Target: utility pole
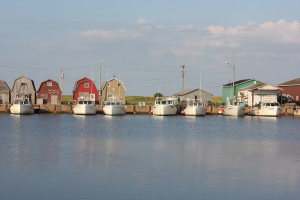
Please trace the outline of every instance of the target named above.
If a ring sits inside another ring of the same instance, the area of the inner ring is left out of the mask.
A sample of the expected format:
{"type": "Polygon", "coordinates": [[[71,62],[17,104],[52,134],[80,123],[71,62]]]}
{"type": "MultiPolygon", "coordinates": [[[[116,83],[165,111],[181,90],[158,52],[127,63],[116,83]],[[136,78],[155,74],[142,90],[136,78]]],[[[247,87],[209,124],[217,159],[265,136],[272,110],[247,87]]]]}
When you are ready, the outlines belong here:
{"type": "Polygon", "coordinates": [[[182,90],[184,90],[184,81],[185,71],[186,73],[185,69],[185,65],[181,66],[182,69],[180,70],[182,77],[182,90]]]}
{"type": "Polygon", "coordinates": [[[61,102],[62,100],[62,90],[63,92],[62,85],[62,79],[64,79],[64,75],[61,67],[60,76],[60,83],[61,97],[61,102]]]}
{"type": "Polygon", "coordinates": [[[100,60],[100,64],[99,77],[99,102],[101,106],[102,100],[101,90],[102,76],[102,60],[100,60]]]}

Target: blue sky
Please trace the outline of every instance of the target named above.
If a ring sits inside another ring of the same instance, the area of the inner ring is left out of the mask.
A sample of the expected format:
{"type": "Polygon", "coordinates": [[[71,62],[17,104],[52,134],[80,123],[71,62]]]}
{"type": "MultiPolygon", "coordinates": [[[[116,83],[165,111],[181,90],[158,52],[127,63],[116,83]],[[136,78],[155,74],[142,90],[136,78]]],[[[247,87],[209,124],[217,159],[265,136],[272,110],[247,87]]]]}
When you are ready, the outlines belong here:
{"type": "Polygon", "coordinates": [[[103,61],[102,81],[110,79],[114,76],[123,81],[127,90],[127,95],[136,95],[151,96],[158,91],[166,95],[171,95],[181,90],[180,66],[186,65],[185,89],[201,87],[205,90],[215,95],[221,95],[221,86],[233,80],[231,67],[223,62],[228,61],[236,66],[236,80],[248,78],[253,78],[271,84],[277,84],[299,77],[300,61],[300,0],[287,0],[243,1],[234,0],[224,1],[198,1],[194,0],[178,1],[166,1],[162,0],[144,1],[131,0],[123,1],[104,1],[54,0],[50,1],[32,0],[23,1],[19,0],[8,1],[0,0],[0,79],[5,80],[11,88],[15,79],[21,76],[26,76],[34,80],[37,88],[41,82],[50,78],[59,82],[59,75],[61,67],[65,75],[63,82],[63,94],[71,94],[76,80],[86,76],[92,79],[99,85],[99,62],[103,61]]]}

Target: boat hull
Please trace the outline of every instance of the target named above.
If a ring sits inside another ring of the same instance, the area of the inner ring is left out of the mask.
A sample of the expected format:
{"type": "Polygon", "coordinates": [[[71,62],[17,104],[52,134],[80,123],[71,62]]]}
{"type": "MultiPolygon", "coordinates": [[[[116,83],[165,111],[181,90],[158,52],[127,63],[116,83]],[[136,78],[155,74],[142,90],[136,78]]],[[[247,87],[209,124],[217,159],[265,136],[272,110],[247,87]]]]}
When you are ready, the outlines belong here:
{"type": "Polygon", "coordinates": [[[155,105],[153,108],[153,115],[162,116],[172,115],[176,115],[177,113],[177,107],[173,105],[155,105]]]}
{"type": "Polygon", "coordinates": [[[77,115],[94,115],[96,114],[96,110],[97,110],[95,105],[87,104],[79,104],[81,105],[76,105],[73,110],[73,113],[77,115]]]}
{"type": "Polygon", "coordinates": [[[240,117],[244,116],[245,111],[245,107],[244,106],[236,105],[228,105],[224,110],[224,115],[229,116],[233,116],[240,117]]]}
{"type": "Polygon", "coordinates": [[[12,114],[17,114],[21,115],[26,114],[33,114],[34,112],[34,110],[31,105],[17,104],[13,105],[10,108],[11,115],[12,114]]]}
{"type": "Polygon", "coordinates": [[[107,105],[103,107],[103,110],[104,114],[109,115],[125,115],[126,113],[126,111],[124,107],[122,106],[107,105]]]}
{"type": "Polygon", "coordinates": [[[258,109],[254,109],[250,110],[250,113],[248,114],[255,116],[266,116],[275,117],[279,116],[282,110],[282,108],[278,106],[271,106],[273,107],[269,107],[258,109]]]}
{"type": "Polygon", "coordinates": [[[206,113],[206,108],[204,107],[192,106],[188,106],[185,110],[184,108],[184,113],[185,115],[194,116],[204,116],[206,113]]]}

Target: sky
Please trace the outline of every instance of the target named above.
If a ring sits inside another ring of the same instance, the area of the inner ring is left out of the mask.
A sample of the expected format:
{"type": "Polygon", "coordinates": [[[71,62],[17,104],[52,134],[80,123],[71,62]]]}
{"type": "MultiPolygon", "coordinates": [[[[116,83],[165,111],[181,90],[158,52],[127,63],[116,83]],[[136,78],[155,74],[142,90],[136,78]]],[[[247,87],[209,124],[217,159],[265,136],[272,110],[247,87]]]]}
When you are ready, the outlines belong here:
{"type": "Polygon", "coordinates": [[[0,80],[6,81],[11,88],[14,80],[21,76],[25,76],[33,80],[37,90],[43,81],[50,79],[60,82],[60,72],[63,71],[62,87],[64,94],[72,94],[75,82],[84,77],[92,78],[99,87],[100,77],[100,66],[102,66],[102,82],[114,77],[124,82],[127,96],[153,96],[157,91],[167,96],[185,89],[200,88],[217,96],[222,95],[222,86],[234,80],[238,80],[252,78],[263,82],[275,85],[300,77],[300,0],[254,0],[250,1],[230,0],[223,1],[219,0],[204,1],[200,0],[153,0],[149,1],[139,0],[112,0],[108,1],[96,0],[53,0],[49,1],[39,0],[0,0],[0,80]],[[184,82],[180,71],[185,65],[184,82]],[[235,78],[233,74],[233,64],[235,68],[235,78]]]}

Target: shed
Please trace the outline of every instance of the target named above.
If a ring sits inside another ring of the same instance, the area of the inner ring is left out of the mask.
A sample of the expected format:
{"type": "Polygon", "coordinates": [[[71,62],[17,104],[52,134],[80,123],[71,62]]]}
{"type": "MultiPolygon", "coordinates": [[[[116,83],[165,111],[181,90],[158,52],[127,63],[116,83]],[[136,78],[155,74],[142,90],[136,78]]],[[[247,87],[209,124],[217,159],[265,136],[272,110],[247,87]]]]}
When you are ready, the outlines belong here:
{"type": "Polygon", "coordinates": [[[0,80],[0,104],[6,104],[10,103],[10,89],[6,82],[2,80],[0,80]]]}
{"type": "Polygon", "coordinates": [[[49,104],[60,105],[62,100],[62,93],[61,89],[59,85],[56,81],[49,79],[43,82],[42,82],[37,92],[37,104],[49,104]]]}
{"type": "Polygon", "coordinates": [[[300,102],[300,78],[297,78],[292,80],[276,85],[279,87],[285,90],[282,91],[282,95],[288,96],[292,96],[295,101],[300,102]]]}
{"type": "Polygon", "coordinates": [[[73,100],[76,104],[79,99],[82,100],[88,100],[95,101],[95,102],[99,101],[99,97],[97,88],[94,82],[90,79],[86,77],[84,77],[76,82],[74,87],[73,94],[73,100]]]}
{"type": "Polygon", "coordinates": [[[222,103],[224,103],[224,104],[230,101],[233,96],[236,96],[238,90],[245,87],[256,84],[260,84],[264,82],[262,82],[254,79],[241,79],[243,80],[235,81],[234,84],[234,91],[233,88],[233,83],[229,83],[222,86],[222,103]]]}
{"type": "Polygon", "coordinates": [[[279,94],[280,94],[282,89],[278,87],[266,83],[262,83],[260,84],[256,84],[245,87],[238,90],[237,100],[241,101],[250,106],[253,106],[260,103],[261,102],[277,102],[278,93],[279,94]]]}
{"type": "Polygon", "coordinates": [[[204,101],[211,101],[213,95],[212,94],[201,89],[196,88],[194,89],[187,89],[177,93],[173,94],[173,96],[177,96],[178,97],[180,102],[185,100],[188,99],[202,99],[204,101]]]}
{"type": "Polygon", "coordinates": [[[104,83],[104,84],[101,88],[101,93],[102,103],[107,100],[117,99],[122,101],[122,104],[125,104],[125,100],[126,90],[123,82],[115,78],[111,79],[104,83]]]}
{"type": "Polygon", "coordinates": [[[20,98],[29,98],[34,105],[36,102],[36,89],[34,83],[34,81],[26,77],[23,77],[23,76],[15,80],[11,91],[11,98],[13,99],[17,97],[20,98]]]}

